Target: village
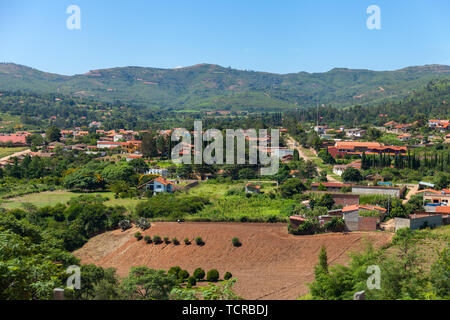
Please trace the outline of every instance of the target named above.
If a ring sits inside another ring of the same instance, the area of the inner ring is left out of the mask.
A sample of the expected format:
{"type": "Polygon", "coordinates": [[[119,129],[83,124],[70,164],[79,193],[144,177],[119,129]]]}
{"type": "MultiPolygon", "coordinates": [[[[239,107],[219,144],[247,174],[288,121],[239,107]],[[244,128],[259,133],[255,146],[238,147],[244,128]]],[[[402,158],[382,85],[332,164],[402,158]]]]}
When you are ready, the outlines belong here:
{"type": "MultiPolygon", "coordinates": [[[[321,139],[321,154],[325,152],[330,161],[319,157],[317,150],[304,148],[297,141],[292,144],[286,143],[291,137],[287,129],[279,128],[282,137],[282,146],[270,147],[271,135],[264,138],[245,136],[251,148],[277,155],[282,165],[287,165],[296,158],[302,158],[306,161],[319,160],[318,170],[327,172],[327,177],[322,181],[313,182],[309,188],[308,194],[314,196],[326,194],[331,196],[334,206],[325,214],[313,218],[322,226],[334,219],[343,219],[346,231],[365,231],[386,230],[395,231],[403,227],[417,229],[425,226],[436,227],[448,223],[450,210],[448,203],[450,195],[449,189],[438,190],[431,182],[420,181],[414,184],[406,182],[389,182],[380,174],[370,174],[366,177],[345,181],[345,172],[355,171],[360,172],[367,158],[379,156],[393,158],[408,157],[415,148],[432,146],[434,141],[450,142],[450,132],[449,120],[431,120],[426,124],[432,134],[427,136],[410,134],[418,129],[417,123],[401,124],[394,121],[387,122],[384,126],[374,129],[385,134],[394,134],[400,143],[396,145],[387,145],[381,142],[367,141],[367,130],[356,128],[330,128],[326,125],[311,126],[311,133],[316,133],[321,139]],[[383,208],[377,203],[359,203],[359,195],[370,195],[400,199],[405,203],[414,196],[422,196],[423,209],[404,216],[394,218],[388,223],[384,222],[386,216],[390,216],[392,208],[383,208]],[[263,142],[265,147],[257,144],[263,142]]],[[[93,121],[86,127],[78,127],[71,130],[57,130],[57,138],[50,142],[46,137],[46,133],[34,133],[23,131],[17,131],[13,134],[0,134],[0,143],[6,147],[16,148],[23,146],[23,150],[0,159],[0,166],[4,168],[27,157],[52,158],[57,150],[82,152],[98,159],[110,159],[114,156],[129,162],[140,158],[150,165],[143,174],[155,177],[136,187],[155,193],[171,193],[184,189],[188,184],[187,190],[198,184],[197,179],[203,180],[214,177],[223,170],[204,174],[181,177],[167,167],[151,166],[155,161],[145,157],[142,151],[142,138],[149,131],[117,130],[103,130],[101,121],[93,121]],[[30,145],[32,136],[40,135],[46,143],[27,149],[30,145]]],[[[262,186],[248,179],[245,189],[247,193],[261,193],[262,186]]],[[[303,216],[290,216],[291,228],[296,229],[310,218],[303,216]]],[[[172,130],[159,130],[156,134],[167,142],[171,138],[172,130]]],[[[185,144],[181,150],[180,156],[187,153],[194,155],[194,144],[185,144]]],[[[298,174],[298,170],[290,170],[288,178],[295,178],[298,174]]],[[[310,210],[310,199],[300,203],[310,210]]],[[[218,115],[227,117],[230,113],[218,111],[218,115]]],[[[301,180],[306,184],[306,179],[301,180]]]]}

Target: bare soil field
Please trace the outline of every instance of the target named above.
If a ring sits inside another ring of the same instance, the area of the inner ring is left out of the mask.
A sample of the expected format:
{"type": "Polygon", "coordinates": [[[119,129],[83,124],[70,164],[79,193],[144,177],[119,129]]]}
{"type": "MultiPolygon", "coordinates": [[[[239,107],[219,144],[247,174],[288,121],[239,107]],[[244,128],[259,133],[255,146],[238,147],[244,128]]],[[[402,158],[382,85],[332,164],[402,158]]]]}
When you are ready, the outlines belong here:
{"type": "Polygon", "coordinates": [[[381,232],[356,232],[345,234],[328,234],[308,236],[294,236],[288,234],[286,224],[218,223],[153,223],[151,228],[144,232],[143,235],[177,238],[181,242],[179,246],[162,244],[147,244],[134,238],[134,233],[139,230],[133,228],[124,232],[117,230],[94,237],[82,248],[76,251],[75,255],[81,259],[83,264],[93,263],[100,266],[116,268],[120,276],[126,276],[132,266],[147,266],[151,268],[165,270],[178,265],[192,273],[198,267],[208,270],[215,268],[219,271],[221,276],[229,270],[238,281],[235,287],[235,292],[246,299],[291,300],[308,293],[307,283],[314,281],[314,265],[317,264],[319,251],[322,245],[326,246],[330,264],[345,264],[349,259],[348,252],[361,250],[367,240],[377,247],[390,242],[392,234],[381,232]],[[203,238],[205,245],[200,247],[193,243],[187,247],[182,240],[188,238],[192,240],[199,236],[203,238]],[[233,247],[231,241],[236,236],[242,243],[242,247],[233,247]]]}

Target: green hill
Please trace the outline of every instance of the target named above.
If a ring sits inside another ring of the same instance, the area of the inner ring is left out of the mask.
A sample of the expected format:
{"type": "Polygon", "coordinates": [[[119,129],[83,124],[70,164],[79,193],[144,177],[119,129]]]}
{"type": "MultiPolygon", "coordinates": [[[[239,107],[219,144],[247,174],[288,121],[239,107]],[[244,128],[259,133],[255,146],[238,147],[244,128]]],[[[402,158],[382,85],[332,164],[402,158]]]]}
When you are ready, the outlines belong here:
{"type": "Polygon", "coordinates": [[[433,79],[450,79],[450,66],[438,65],[430,65],[419,67],[411,67],[394,71],[381,71],[336,69],[323,73],[308,73],[304,72],[280,75],[271,73],[237,70],[209,64],[202,64],[184,68],[170,69],[163,69],[136,67],[129,67],[95,70],[82,75],[66,76],[47,73],[15,64],[0,64],[0,90],[9,91],[23,90],[41,93],[57,93],[69,95],[92,97],[98,100],[110,102],[118,100],[153,107],[183,109],[280,110],[285,110],[318,104],[330,104],[336,107],[355,105],[370,105],[384,101],[400,99],[433,79]]]}

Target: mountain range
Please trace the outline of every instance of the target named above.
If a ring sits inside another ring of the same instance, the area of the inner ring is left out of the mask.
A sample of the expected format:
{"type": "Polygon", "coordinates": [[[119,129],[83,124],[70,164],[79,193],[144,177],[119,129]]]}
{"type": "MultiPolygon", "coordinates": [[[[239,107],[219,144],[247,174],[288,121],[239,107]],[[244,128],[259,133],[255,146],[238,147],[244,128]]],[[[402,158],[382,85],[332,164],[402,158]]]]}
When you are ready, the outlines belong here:
{"type": "Polygon", "coordinates": [[[117,100],[142,106],[178,110],[240,110],[257,111],[286,110],[323,104],[341,107],[356,105],[369,105],[391,100],[397,100],[426,85],[432,79],[450,79],[450,66],[442,65],[430,65],[411,67],[393,71],[378,71],[338,68],[322,73],[308,73],[304,72],[285,74],[280,74],[231,69],[212,64],[201,64],[183,68],[167,69],[136,67],[124,67],[89,71],[84,74],[69,76],[47,73],[28,67],[11,63],[2,63],[0,67],[0,91],[27,91],[39,93],[51,93],[87,97],[97,100],[111,102],[117,100]]]}

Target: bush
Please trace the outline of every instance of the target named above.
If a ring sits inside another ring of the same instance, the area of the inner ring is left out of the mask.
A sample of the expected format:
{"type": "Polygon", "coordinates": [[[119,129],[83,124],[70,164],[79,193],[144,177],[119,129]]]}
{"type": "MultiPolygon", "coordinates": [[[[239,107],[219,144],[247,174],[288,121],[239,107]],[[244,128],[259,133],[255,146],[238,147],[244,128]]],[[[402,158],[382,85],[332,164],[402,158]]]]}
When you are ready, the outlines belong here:
{"type": "Polygon", "coordinates": [[[189,272],[186,270],[182,270],[178,273],[178,277],[181,281],[185,282],[184,281],[190,277],[189,272]]]}
{"type": "Polygon", "coordinates": [[[143,237],[141,233],[140,232],[136,232],[134,235],[135,238],[139,241],[143,239],[143,237]]]}
{"type": "Polygon", "coordinates": [[[181,267],[177,266],[173,266],[175,267],[171,267],[168,271],[168,274],[171,274],[178,278],[180,277],[178,276],[181,271],[182,271],[181,267]]]}
{"type": "Polygon", "coordinates": [[[121,229],[123,232],[131,228],[132,226],[130,221],[128,220],[121,220],[118,224],[121,229]]]}
{"type": "Polygon", "coordinates": [[[197,237],[196,239],[195,237],[195,243],[199,246],[203,246],[205,244],[202,238],[201,237],[197,237]]]}
{"type": "Polygon", "coordinates": [[[199,268],[198,268],[194,271],[193,275],[195,278],[195,279],[199,280],[203,280],[205,277],[205,271],[203,269],[199,268]]]}
{"type": "Polygon", "coordinates": [[[164,237],[164,243],[166,244],[170,244],[169,237],[164,237]]]}
{"type": "Polygon", "coordinates": [[[233,246],[236,247],[240,247],[242,245],[239,239],[237,238],[233,238],[232,241],[233,246]]]}
{"type": "Polygon", "coordinates": [[[341,232],[345,231],[346,227],[344,220],[342,218],[334,217],[333,219],[325,224],[325,230],[328,232],[341,232]]]}
{"type": "Polygon", "coordinates": [[[224,276],[224,280],[228,280],[232,278],[232,274],[230,272],[226,272],[224,276]]]}
{"type": "Polygon", "coordinates": [[[197,282],[195,278],[191,276],[191,278],[190,276],[187,280],[188,285],[192,287],[196,285],[197,283],[197,282]]]}
{"type": "Polygon", "coordinates": [[[147,244],[151,244],[152,242],[152,240],[150,236],[146,235],[144,238],[144,240],[147,244]]]}
{"type": "Polygon", "coordinates": [[[157,235],[156,234],[153,238],[153,242],[156,244],[160,244],[162,241],[161,242],[161,237],[157,235]]]}
{"type": "Polygon", "coordinates": [[[137,227],[143,230],[144,231],[150,228],[151,226],[150,222],[147,219],[143,218],[138,218],[135,223],[137,227]]]}
{"type": "Polygon", "coordinates": [[[213,270],[208,271],[207,276],[207,281],[210,282],[217,282],[219,279],[219,272],[215,269],[211,269],[213,270]]]}
{"type": "Polygon", "coordinates": [[[172,241],[173,244],[177,246],[180,244],[179,240],[177,238],[173,238],[172,241]]]}
{"type": "Polygon", "coordinates": [[[191,243],[189,239],[187,237],[186,239],[185,237],[184,242],[186,245],[190,245],[191,243]]]}

